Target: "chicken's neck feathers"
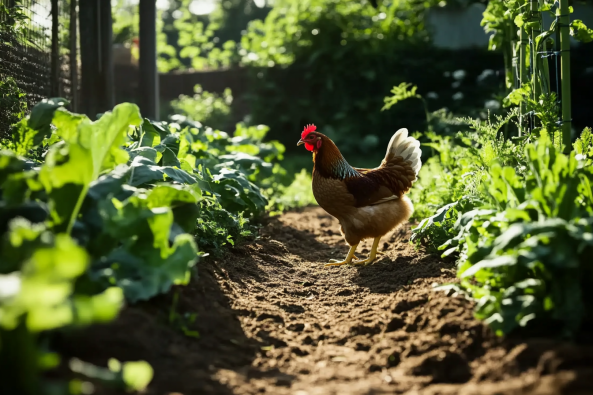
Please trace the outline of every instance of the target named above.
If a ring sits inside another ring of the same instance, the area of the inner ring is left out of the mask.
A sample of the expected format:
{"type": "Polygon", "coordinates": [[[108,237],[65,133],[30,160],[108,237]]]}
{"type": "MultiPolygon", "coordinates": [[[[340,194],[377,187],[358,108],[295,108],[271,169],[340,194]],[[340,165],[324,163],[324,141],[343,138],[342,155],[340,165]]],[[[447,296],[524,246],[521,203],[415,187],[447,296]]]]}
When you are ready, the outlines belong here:
{"type": "Polygon", "coordinates": [[[321,147],[318,151],[314,153],[313,162],[314,160],[314,172],[318,172],[321,176],[329,178],[334,178],[342,180],[354,177],[361,177],[361,174],[354,169],[345,159],[335,144],[327,137],[323,142],[321,147]]]}

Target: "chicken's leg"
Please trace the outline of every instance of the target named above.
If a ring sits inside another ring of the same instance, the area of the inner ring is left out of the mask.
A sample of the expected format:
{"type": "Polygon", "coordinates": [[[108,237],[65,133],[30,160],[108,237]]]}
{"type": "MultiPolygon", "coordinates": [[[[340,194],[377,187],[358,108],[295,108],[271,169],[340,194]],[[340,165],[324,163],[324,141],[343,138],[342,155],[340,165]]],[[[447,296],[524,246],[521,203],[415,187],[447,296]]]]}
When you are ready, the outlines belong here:
{"type": "Polygon", "coordinates": [[[330,260],[330,263],[325,264],[326,268],[328,266],[338,266],[342,265],[349,264],[351,263],[353,258],[354,258],[354,254],[358,244],[352,246],[351,247],[345,260],[341,261],[333,259],[330,260]]]}
{"type": "Polygon", "coordinates": [[[379,242],[381,238],[382,237],[378,237],[376,238],[375,238],[368,258],[364,260],[361,260],[353,261],[352,264],[357,265],[367,265],[371,263],[376,259],[376,255],[378,254],[377,250],[379,242]]]}

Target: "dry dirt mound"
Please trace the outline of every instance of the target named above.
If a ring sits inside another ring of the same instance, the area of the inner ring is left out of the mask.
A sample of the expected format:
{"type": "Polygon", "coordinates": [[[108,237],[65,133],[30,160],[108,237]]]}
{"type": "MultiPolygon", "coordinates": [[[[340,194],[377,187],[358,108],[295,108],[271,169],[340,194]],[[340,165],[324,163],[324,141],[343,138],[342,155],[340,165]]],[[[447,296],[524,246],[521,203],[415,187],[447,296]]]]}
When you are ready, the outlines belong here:
{"type": "MultiPolygon", "coordinates": [[[[197,313],[197,320],[186,328],[199,331],[199,338],[185,336],[179,326],[168,323],[172,296],[163,297],[146,304],[128,307],[112,325],[93,328],[76,337],[68,338],[64,346],[70,354],[103,365],[109,357],[127,360],[145,359],[155,367],[155,377],[148,390],[148,394],[289,394],[294,395],[341,394],[593,394],[593,348],[544,340],[502,341],[472,317],[472,303],[462,298],[452,298],[432,290],[432,284],[455,281],[453,266],[412,248],[408,242],[410,230],[404,229],[386,236],[380,245],[384,255],[375,265],[366,267],[322,267],[331,258],[342,258],[348,250],[339,234],[337,222],[317,207],[269,220],[257,240],[233,249],[219,259],[208,259],[200,263],[199,276],[190,286],[179,289],[178,313],[197,313]]],[[[359,247],[358,256],[364,256],[370,247],[369,243],[359,247]]]]}

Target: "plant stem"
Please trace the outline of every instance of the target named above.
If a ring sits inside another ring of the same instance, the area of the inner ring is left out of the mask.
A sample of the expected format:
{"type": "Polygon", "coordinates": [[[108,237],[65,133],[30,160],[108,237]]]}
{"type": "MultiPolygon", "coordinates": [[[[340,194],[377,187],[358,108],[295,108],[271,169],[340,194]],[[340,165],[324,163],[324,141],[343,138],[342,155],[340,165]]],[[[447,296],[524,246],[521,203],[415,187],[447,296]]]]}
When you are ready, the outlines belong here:
{"type": "Polygon", "coordinates": [[[564,147],[564,151],[568,153],[571,149],[571,85],[570,66],[570,47],[569,24],[570,22],[568,0],[559,0],[560,6],[556,12],[559,17],[559,26],[561,37],[560,43],[561,55],[561,104],[562,108],[561,119],[562,140],[564,147]]]}
{"type": "Polygon", "coordinates": [[[89,189],[89,184],[85,185],[78,198],[75,206],[71,214],[68,224],[67,230],[67,234],[70,235],[79,213],[85,198],[87,194],[89,189]]]}
{"type": "MultiPolygon", "coordinates": [[[[541,73],[544,75],[541,75],[542,92],[547,95],[551,92],[550,76],[549,69],[548,58],[543,56],[544,55],[538,57],[538,61],[541,65],[541,73]]],[[[541,41],[541,52],[547,53],[547,40],[551,33],[552,32],[548,32],[545,39],[544,37],[541,41]]],[[[543,20],[541,12],[539,15],[540,21],[540,26],[543,31],[543,20]]],[[[543,0],[538,0],[540,7],[543,6],[543,0]]]]}
{"type": "Polygon", "coordinates": [[[513,52],[513,24],[508,24],[507,29],[507,36],[503,43],[503,49],[505,69],[505,86],[508,94],[513,88],[513,67],[515,58],[513,52]]]}
{"type": "MultiPolygon", "coordinates": [[[[527,36],[527,32],[521,27],[519,33],[520,37],[519,44],[519,84],[521,88],[525,82],[527,78],[526,73],[526,56],[527,36]]],[[[526,106],[523,100],[520,105],[520,116],[519,129],[518,133],[520,137],[523,131],[524,125],[524,118],[526,106]]]]}
{"type": "MultiPolygon", "coordinates": [[[[532,48],[530,48],[531,52],[532,78],[532,82],[533,100],[537,101],[541,93],[541,82],[539,78],[537,57],[538,59],[536,40],[542,29],[540,19],[538,14],[538,23],[531,29],[531,36],[532,48]]],[[[530,10],[533,15],[538,13],[538,0],[530,0],[530,10]]]]}

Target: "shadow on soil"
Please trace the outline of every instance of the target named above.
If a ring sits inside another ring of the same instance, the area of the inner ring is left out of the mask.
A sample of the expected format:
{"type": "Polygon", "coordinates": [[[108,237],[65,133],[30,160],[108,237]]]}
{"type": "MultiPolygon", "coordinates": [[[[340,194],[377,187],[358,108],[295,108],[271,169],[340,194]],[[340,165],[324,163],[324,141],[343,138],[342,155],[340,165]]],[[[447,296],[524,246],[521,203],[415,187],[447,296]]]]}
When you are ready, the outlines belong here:
{"type": "MultiPolygon", "coordinates": [[[[516,394],[530,393],[530,386],[548,376],[547,383],[560,394],[568,394],[571,384],[579,390],[592,389],[585,377],[593,377],[593,350],[559,346],[558,342],[509,342],[505,345],[473,317],[471,303],[462,298],[452,298],[432,291],[431,283],[454,281],[454,265],[413,249],[407,242],[409,229],[391,233],[379,245],[384,254],[374,265],[355,268],[324,268],[323,264],[331,258],[343,258],[349,249],[338,232],[335,220],[316,208],[266,220],[258,239],[245,242],[217,257],[210,257],[198,264],[198,275],[193,277],[190,284],[148,302],[127,307],[116,321],[108,325],[92,327],[63,339],[58,348],[67,357],[75,357],[105,367],[109,358],[125,361],[147,360],[156,372],[146,394],[220,395],[266,393],[286,395],[305,388],[310,395],[337,394],[404,393],[413,389],[442,384],[447,386],[427,393],[458,394],[462,389],[452,384],[467,385],[469,392],[479,394],[505,393],[505,385],[512,385],[516,394]],[[196,314],[196,320],[169,322],[175,291],[179,296],[175,315],[196,314]],[[181,323],[189,330],[199,332],[199,337],[185,336],[181,323]],[[569,369],[574,376],[564,381],[562,374],[569,369]],[[387,383],[385,374],[398,379],[387,383]],[[516,382],[506,382],[512,376],[516,382]]],[[[369,253],[370,242],[366,241],[359,246],[358,257],[363,258],[369,253]]],[[[112,390],[98,386],[98,395],[116,394],[112,390]]]]}

